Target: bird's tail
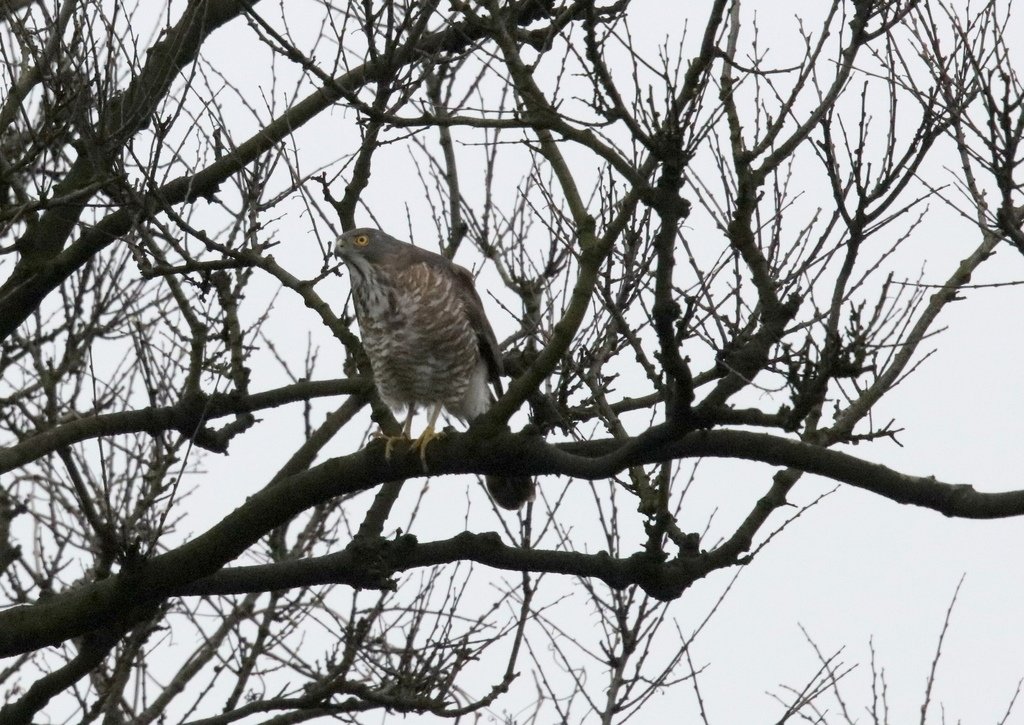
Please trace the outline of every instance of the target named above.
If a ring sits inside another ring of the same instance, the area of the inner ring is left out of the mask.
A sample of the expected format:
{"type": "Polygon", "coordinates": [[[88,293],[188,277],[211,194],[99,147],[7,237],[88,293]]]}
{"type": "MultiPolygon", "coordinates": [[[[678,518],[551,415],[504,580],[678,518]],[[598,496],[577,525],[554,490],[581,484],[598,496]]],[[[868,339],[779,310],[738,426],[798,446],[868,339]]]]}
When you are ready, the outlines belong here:
{"type": "Polygon", "coordinates": [[[509,477],[502,477],[489,475],[484,478],[490,497],[501,507],[510,510],[518,510],[527,502],[534,500],[535,496],[535,483],[532,478],[527,476],[509,477]]]}

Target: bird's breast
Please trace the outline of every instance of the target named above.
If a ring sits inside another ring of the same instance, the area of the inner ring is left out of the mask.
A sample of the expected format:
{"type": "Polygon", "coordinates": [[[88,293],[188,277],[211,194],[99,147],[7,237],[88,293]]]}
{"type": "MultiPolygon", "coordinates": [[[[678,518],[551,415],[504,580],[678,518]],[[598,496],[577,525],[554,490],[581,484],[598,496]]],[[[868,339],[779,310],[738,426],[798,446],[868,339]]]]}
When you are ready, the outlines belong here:
{"type": "Polygon", "coordinates": [[[428,270],[415,270],[414,274],[398,277],[390,288],[383,285],[354,294],[363,343],[371,362],[378,391],[388,405],[397,409],[410,405],[424,406],[442,402],[457,415],[480,358],[477,339],[464,304],[445,275],[430,275],[428,270]]]}

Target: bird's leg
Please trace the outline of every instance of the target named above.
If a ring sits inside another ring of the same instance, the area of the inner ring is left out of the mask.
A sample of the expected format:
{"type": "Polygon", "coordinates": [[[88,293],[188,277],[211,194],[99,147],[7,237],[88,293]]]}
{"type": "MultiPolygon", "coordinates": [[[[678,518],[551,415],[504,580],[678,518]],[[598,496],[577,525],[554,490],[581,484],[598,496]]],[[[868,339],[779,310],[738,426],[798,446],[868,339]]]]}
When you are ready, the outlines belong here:
{"type": "Polygon", "coordinates": [[[408,410],[403,426],[402,431],[399,435],[395,436],[386,435],[382,430],[378,430],[373,436],[379,439],[384,439],[385,443],[385,460],[390,462],[393,447],[396,441],[403,440],[411,440],[411,431],[412,421],[416,411],[415,406],[410,404],[408,410]]]}
{"type": "Polygon", "coordinates": [[[426,448],[429,442],[441,434],[435,433],[435,425],[441,411],[443,403],[438,401],[431,412],[427,426],[418,438],[412,444],[413,449],[419,449],[424,472],[428,471],[427,470],[425,455],[426,448]]]}

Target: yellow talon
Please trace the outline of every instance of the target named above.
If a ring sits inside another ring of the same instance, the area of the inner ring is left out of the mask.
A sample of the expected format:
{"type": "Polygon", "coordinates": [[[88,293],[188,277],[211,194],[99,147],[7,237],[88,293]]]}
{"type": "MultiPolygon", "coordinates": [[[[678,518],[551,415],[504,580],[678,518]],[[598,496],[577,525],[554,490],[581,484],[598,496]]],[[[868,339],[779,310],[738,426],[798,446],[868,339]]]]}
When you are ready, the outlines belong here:
{"type": "Polygon", "coordinates": [[[442,403],[437,403],[432,410],[427,426],[423,432],[412,444],[413,449],[419,449],[422,466],[425,473],[427,472],[427,468],[425,456],[426,448],[430,441],[442,435],[436,432],[435,426],[443,405],[442,403]]]}
{"type": "Polygon", "coordinates": [[[427,445],[433,440],[443,435],[435,431],[434,426],[430,425],[421,434],[412,444],[412,450],[418,449],[420,454],[421,462],[425,473],[427,469],[425,456],[427,445]]]}
{"type": "Polygon", "coordinates": [[[390,462],[393,448],[396,441],[409,441],[409,436],[403,432],[402,434],[392,436],[385,434],[383,431],[379,430],[371,435],[375,439],[383,439],[385,442],[385,458],[386,462],[390,462]]]}

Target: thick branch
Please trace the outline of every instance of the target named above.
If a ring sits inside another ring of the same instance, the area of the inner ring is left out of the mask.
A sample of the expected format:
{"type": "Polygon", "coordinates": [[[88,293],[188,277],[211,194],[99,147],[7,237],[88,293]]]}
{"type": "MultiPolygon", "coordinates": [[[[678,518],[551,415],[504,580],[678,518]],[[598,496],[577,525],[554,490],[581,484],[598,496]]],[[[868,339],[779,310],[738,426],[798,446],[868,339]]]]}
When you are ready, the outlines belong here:
{"type": "Polygon", "coordinates": [[[43,676],[29,687],[22,697],[7,704],[0,708],[0,725],[12,725],[33,722],[33,716],[43,709],[52,698],[64,691],[99,665],[118,641],[124,632],[123,628],[115,626],[94,632],[83,638],[77,655],[63,666],[43,676]]]}
{"type": "MultiPolygon", "coordinates": [[[[477,432],[447,435],[433,442],[427,456],[429,468],[436,474],[456,473],[557,474],[590,479],[605,478],[633,465],[661,462],[677,458],[708,457],[739,458],[816,473],[878,494],[895,501],[927,507],[952,517],[994,518],[1024,515],[1024,491],[981,494],[968,485],[943,483],[932,477],[910,476],[844,453],[770,435],[743,431],[698,431],[666,442],[658,429],[650,438],[612,439],[552,446],[535,437],[508,434],[486,439],[477,432]]],[[[125,572],[27,606],[16,607],[0,613],[0,656],[7,656],[57,643],[104,625],[121,611],[158,601],[215,572],[256,543],[263,535],[306,509],[339,495],[358,492],[397,478],[414,478],[422,475],[420,456],[413,450],[397,452],[386,463],[383,443],[374,443],[359,452],[327,461],[263,489],[208,531],[176,549],[145,562],[137,571],[125,572]]]]}
{"type": "Polygon", "coordinates": [[[183,596],[243,593],[327,584],[341,584],[371,588],[393,588],[394,584],[389,578],[394,572],[461,561],[472,561],[505,571],[544,572],[596,578],[617,589],[636,584],[656,598],[666,600],[676,599],[687,586],[710,570],[699,557],[682,558],[663,563],[642,552],[625,558],[615,558],[604,552],[593,554],[549,550],[525,549],[504,544],[496,533],[462,533],[447,540],[419,543],[411,534],[392,540],[379,539],[372,542],[359,542],[335,554],[290,562],[229,568],[186,586],[173,594],[183,596]]]}
{"type": "MultiPolygon", "coordinates": [[[[14,446],[0,449],[0,473],[19,467],[70,444],[103,436],[143,432],[154,433],[175,430],[192,437],[207,421],[224,416],[270,408],[319,397],[370,392],[370,381],[356,378],[319,381],[305,381],[251,395],[219,394],[208,396],[190,396],[175,405],[91,416],[71,421],[28,438],[14,446]]],[[[197,435],[196,444],[219,451],[216,432],[206,431],[207,436],[197,435]]]]}

